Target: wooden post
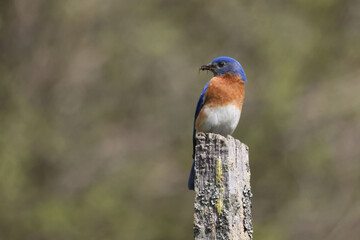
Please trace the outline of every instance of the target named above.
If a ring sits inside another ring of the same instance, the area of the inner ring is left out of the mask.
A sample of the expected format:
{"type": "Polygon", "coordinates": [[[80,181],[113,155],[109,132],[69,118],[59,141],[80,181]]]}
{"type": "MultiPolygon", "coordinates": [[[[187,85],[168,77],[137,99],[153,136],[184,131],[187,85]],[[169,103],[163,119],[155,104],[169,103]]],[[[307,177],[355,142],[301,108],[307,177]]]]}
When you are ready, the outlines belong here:
{"type": "Polygon", "coordinates": [[[248,240],[252,239],[253,230],[252,226],[251,205],[250,170],[249,166],[248,147],[244,144],[230,136],[224,137],[220,135],[210,133],[206,134],[199,132],[196,136],[197,143],[195,157],[195,201],[194,206],[195,210],[194,217],[194,230],[195,240],[248,240]]]}

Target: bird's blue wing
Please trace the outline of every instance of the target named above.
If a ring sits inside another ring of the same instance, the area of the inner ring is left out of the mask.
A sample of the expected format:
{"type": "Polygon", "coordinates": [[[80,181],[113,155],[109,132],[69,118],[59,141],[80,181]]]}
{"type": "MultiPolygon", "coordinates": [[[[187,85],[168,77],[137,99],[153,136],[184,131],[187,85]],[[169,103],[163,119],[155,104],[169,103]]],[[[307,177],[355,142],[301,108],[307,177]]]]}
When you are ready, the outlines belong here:
{"type": "Polygon", "coordinates": [[[195,149],[196,142],[195,138],[196,130],[195,128],[196,120],[205,102],[205,94],[207,90],[208,86],[210,82],[211,81],[207,82],[200,96],[197,104],[194,118],[193,133],[193,157],[194,159],[195,149]]]}
{"type": "Polygon", "coordinates": [[[208,86],[210,82],[210,81],[205,84],[207,85],[205,85],[200,97],[199,98],[196,108],[196,110],[194,120],[194,129],[195,127],[195,123],[200,111],[201,111],[201,110],[203,106],[205,101],[204,102],[205,98],[205,94],[207,90],[208,86]]]}
{"type": "MultiPolygon", "coordinates": [[[[209,84],[210,82],[211,81],[207,82],[201,94],[197,104],[194,118],[193,135],[193,154],[192,156],[194,160],[196,141],[195,137],[196,131],[195,126],[196,120],[204,104],[205,100],[205,94],[209,84]]],[[[190,174],[188,182],[188,187],[190,190],[194,190],[194,179],[195,175],[194,168],[195,163],[193,160],[193,163],[190,174]]]]}

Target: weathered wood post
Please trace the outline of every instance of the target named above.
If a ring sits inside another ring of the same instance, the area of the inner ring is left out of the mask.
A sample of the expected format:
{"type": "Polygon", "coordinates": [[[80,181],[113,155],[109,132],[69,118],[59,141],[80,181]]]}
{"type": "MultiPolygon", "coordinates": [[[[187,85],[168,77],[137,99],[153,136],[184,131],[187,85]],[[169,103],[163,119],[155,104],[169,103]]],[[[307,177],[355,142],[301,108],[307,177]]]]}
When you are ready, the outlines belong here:
{"type": "Polygon", "coordinates": [[[195,210],[194,217],[194,234],[196,240],[223,240],[227,239],[232,240],[251,240],[253,231],[252,225],[251,206],[250,170],[249,166],[248,147],[244,144],[230,136],[226,137],[220,135],[209,133],[210,134],[198,133],[196,137],[197,142],[196,146],[195,161],[195,201],[194,206],[195,210]]]}

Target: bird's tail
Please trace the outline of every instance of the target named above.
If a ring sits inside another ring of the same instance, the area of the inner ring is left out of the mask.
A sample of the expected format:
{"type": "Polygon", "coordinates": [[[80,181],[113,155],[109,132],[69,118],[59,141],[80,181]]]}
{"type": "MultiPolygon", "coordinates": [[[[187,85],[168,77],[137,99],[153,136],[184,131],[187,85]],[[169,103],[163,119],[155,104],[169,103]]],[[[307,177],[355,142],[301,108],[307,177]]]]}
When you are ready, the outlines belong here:
{"type": "Polygon", "coordinates": [[[189,178],[188,183],[188,189],[190,190],[194,190],[194,182],[195,174],[194,169],[195,161],[193,161],[192,167],[191,169],[189,178]]]}

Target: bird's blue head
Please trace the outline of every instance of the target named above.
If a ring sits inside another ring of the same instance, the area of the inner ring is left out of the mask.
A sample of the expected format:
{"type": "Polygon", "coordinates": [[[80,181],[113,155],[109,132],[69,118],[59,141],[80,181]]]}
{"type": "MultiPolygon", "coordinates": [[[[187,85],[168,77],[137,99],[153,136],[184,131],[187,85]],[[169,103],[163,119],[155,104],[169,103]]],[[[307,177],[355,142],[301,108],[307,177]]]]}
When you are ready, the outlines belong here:
{"type": "Polygon", "coordinates": [[[229,74],[238,75],[242,80],[246,82],[247,81],[245,73],[240,63],[236,60],[232,58],[228,57],[218,57],[213,60],[210,64],[204,65],[200,67],[200,70],[209,70],[213,72],[214,76],[229,74]]]}

